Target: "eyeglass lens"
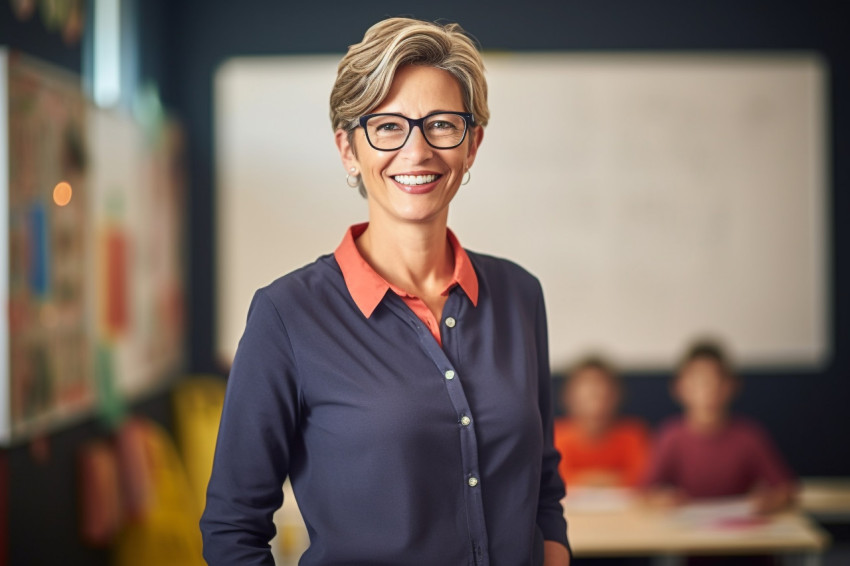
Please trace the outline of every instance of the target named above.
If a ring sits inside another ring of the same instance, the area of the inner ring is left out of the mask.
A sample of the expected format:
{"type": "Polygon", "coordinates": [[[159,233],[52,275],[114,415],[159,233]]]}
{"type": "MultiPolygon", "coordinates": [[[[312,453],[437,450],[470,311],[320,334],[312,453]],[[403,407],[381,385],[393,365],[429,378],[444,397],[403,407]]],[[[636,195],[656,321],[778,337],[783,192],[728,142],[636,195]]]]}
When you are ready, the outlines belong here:
{"type": "MultiPolygon", "coordinates": [[[[393,115],[377,115],[369,118],[365,125],[366,133],[370,142],[375,148],[385,150],[401,149],[410,134],[410,124],[405,117],[393,115]]],[[[455,147],[462,142],[466,131],[466,122],[463,117],[455,114],[435,114],[427,117],[422,124],[422,131],[427,141],[436,148],[447,149],[455,147]]]]}

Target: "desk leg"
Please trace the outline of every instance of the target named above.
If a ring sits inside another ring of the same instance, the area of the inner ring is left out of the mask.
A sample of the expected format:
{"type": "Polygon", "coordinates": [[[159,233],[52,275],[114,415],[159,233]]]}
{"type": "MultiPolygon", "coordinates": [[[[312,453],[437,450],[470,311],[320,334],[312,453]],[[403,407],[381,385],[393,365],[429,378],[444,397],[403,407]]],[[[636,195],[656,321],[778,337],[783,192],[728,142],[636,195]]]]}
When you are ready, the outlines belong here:
{"type": "Polygon", "coordinates": [[[678,555],[663,555],[661,556],[653,556],[651,562],[652,566],[682,566],[686,563],[683,557],[678,555]]]}
{"type": "Polygon", "coordinates": [[[782,555],[782,559],[781,562],[783,566],[822,566],[822,554],[817,552],[811,552],[798,555],[782,555]]]}

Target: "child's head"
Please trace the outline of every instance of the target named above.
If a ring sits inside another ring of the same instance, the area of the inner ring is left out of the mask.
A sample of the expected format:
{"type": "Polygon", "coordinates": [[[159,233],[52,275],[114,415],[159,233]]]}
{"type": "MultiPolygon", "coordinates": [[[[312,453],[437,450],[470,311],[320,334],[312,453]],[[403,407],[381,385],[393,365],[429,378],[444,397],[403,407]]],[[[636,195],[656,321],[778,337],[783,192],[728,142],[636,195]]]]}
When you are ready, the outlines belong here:
{"type": "Polygon", "coordinates": [[[715,419],[723,416],[738,388],[738,381],[723,348],[717,342],[702,340],[693,344],[688,350],[679,364],[672,387],[673,396],[683,407],[686,415],[706,419],[715,419]]]}
{"type": "Polygon", "coordinates": [[[621,397],[621,388],[618,376],[612,365],[602,357],[593,355],[585,358],[574,365],[570,372],[563,391],[563,403],[571,417],[592,427],[604,428],[612,421],[617,411],[621,397]]]}

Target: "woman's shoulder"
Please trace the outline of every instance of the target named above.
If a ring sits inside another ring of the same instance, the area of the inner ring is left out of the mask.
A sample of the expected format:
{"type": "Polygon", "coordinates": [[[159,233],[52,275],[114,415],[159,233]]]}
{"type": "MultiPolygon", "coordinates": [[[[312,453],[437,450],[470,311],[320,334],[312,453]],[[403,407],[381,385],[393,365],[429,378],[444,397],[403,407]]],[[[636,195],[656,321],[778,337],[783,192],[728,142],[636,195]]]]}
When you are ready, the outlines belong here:
{"type": "Polygon", "coordinates": [[[523,267],[511,260],[487,254],[465,250],[474,266],[479,277],[483,279],[489,284],[502,283],[510,285],[517,285],[537,290],[541,287],[538,278],[523,267]]]}
{"type": "Polygon", "coordinates": [[[338,266],[333,258],[333,254],[325,254],[314,261],[279,277],[257,290],[257,294],[264,294],[277,305],[296,300],[303,300],[315,295],[319,291],[324,288],[334,288],[345,284],[338,266]]]}

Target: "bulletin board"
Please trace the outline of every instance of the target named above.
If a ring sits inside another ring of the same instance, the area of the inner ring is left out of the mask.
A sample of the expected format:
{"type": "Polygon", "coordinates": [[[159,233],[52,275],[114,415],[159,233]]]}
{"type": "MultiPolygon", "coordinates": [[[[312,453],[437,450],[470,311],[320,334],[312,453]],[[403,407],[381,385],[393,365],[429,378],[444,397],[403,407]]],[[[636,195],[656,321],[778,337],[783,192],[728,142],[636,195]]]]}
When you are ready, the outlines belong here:
{"type": "MultiPolygon", "coordinates": [[[[743,367],[815,368],[830,357],[830,324],[827,113],[827,68],[814,53],[725,53],[719,54],[645,54],[485,53],[492,116],[468,185],[462,187],[452,206],[448,223],[466,248],[515,260],[541,279],[547,302],[552,366],[556,371],[587,351],[605,352],[627,369],[668,369],[689,341],[703,334],[722,338],[743,367]]],[[[345,184],[345,174],[333,143],[327,103],[340,55],[232,59],[221,67],[215,80],[215,131],[218,213],[218,353],[224,362],[232,360],[253,290],[335,248],[348,225],[367,219],[366,203],[345,184]]]]}
{"type": "Polygon", "coordinates": [[[18,53],[0,50],[0,296],[3,312],[0,321],[0,445],[42,434],[97,410],[112,420],[120,418],[124,403],[152,389],[179,370],[183,362],[183,180],[180,160],[182,137],[176,124],[165,121],[145,128],[126,115],[94,108],[84,97],[78,77],[18,53]]]}

